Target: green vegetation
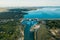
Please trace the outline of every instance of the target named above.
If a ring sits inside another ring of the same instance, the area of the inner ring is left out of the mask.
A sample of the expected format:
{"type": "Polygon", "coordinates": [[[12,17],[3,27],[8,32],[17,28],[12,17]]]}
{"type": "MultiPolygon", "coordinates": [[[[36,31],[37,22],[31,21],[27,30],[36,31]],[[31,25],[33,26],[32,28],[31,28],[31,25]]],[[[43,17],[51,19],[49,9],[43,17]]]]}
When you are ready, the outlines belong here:
{"type": "Polygon", "coordinates": [[[7,12],[0,12],[0,18],[1,20],[0,21],[3,20],[3,22],[6,18],[6,20],[9,19],[13,19],[14,21],[9,20],[11,21],[7,21],[7,23],[2,22],[4,23],[2,23],[0,22],[0,40],[16,40],[20,37],[23,37],[20,35],[22,35],[20,31],[22,30],[23,32],[23,28],[20,26],[22,26],[18,20],[21,18],[23,18],[25,14],[28,14],[21,11],[29,11],[26,9],[27,10],[23,9],[9,9],[9,11],[7,12]]]}
{"type": "MultiPolygon", "coordinates": [[[[0,19],[16,19],[17,18],[17,19],[23,18],[25,14],[26,15],[27,13],[21,11],[26,11],[24,9],[9,9],[9,11],[8,12],[0,12],[0,19]]],[[[27,9],[26,9],[27,10],[27,9]]]]}
{"type": "Polygon", "coordinates": [[[17,40],[15,39],[19,38],[20,32],[19,27],[15,21],[9,21],[9,22],[1,24],[0,25],[0,40],[17,40]]]}
{"type": "Polygon", "coordinates": [[[42,24],[41,22],[40,27],[37,32],[37,40],[60,40],[60,20],[46,20],[46,24],[42,24]]]}
{"type": "Polygon", "coordinates": [[[60,20],[48,20],[47,19],[46,24],[49,28],[54,28],[52,27],[59,28],[60,28],[60,20]]]}
{"type": "Polygon", "coordinates": [[[56,39],[56,40],[60,40],[60,20],[47,20],[46,25],[47,25],[47,27],[50,29],[50,31],[52,34],[51,34],[52,36],[51,37],[53,37],[54,39],[56,39]],[[52,33],[53,32],[53,33],[52,33]]]}

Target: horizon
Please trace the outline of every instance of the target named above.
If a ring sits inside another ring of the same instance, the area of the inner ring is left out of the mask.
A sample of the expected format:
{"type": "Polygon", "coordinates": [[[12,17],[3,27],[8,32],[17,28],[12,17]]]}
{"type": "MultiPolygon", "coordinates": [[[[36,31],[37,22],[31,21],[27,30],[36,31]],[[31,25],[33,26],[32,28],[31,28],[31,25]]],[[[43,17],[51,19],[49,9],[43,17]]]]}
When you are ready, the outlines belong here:
{"type": "Polygon", "coordinates": [[[43,6],[60,6],[60,0],[0,0],[0,7],[30,7],[43,6]]]}

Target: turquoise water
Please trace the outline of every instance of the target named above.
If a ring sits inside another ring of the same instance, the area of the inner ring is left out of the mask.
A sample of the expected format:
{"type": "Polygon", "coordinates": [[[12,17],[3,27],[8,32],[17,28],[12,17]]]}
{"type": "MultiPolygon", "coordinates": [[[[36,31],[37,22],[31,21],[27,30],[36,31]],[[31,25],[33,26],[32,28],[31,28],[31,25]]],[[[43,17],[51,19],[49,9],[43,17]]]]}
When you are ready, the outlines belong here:
{"type": "MultiPolygon", "coordinates": [[[[52,18],[50,19],[55,18],[60,18],[60,8],[42,8],[44,9],[39,9],[26,12],[29,14],[25,15],[24,14],[24,18],[38,18],[42,19],[45,18],[43,19],[48,19],[52,18]]],[[[31,32],[30,29],[32,26],[33,25],[38,22],[35,20],[31,21],[27,20],[25,20],[21,23],[24,25],[26,25],[26,26],[24,30],[24,40],[34,40],[34,32],[31,32]]]]}
{"type": "Polygon", "coordinates": [[[44,18],[48,19],[53,18],[60,18],[60,8],[41,8],[43,9],[39,9],[26,12],[29,14],[25,15],[24,14],[24,18],[42,18],[40,19],[44,18]]]}
{"type": "Polygon", "coordinates": [[[38,22],[35,20],[34,21],[30,20],[31,21],[27,20],[22,21],[22,24],[25,25],[26,25],[24,31],[24,40],[34,40],[34,32],[31,32],[30,30],[32,26],[36,23],[38,22]]]}

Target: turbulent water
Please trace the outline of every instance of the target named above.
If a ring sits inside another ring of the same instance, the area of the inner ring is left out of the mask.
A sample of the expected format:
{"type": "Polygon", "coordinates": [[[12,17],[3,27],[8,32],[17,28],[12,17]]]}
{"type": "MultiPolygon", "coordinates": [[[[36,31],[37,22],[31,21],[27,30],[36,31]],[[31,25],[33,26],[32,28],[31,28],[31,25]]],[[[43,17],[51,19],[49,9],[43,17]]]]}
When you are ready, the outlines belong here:
{"type": "Polygon", "coordinates": [[[60,8],[41,8],[43,9],[39,9],[26,12],[29,14],[25,15],[24,14],[24,18],[49,18],[47,19],[52,18],[60,18],[60,8]]]}
{"type": "Polygon", "coordinates": [[[24,31],[24,40],[34,40],[34,32],[31,32],[30,30],[32,26],[36,23],[38,22],[35,20],[33,21],[29,20],[31,21],[27,20],[22,21],[22,24],[25,25],[26,25],[24,31]]]}

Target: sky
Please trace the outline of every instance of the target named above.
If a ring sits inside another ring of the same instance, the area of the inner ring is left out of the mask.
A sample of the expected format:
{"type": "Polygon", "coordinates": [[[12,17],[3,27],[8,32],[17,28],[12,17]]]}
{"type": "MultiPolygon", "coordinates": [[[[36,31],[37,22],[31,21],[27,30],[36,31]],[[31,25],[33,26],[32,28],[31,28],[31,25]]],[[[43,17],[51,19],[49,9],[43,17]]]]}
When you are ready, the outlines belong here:
{"type": "Polygon", "coordinates": [[[35,6],[33,7],[38,6],[60,6],[60,0],[0,0],[0,7],[32,7],[35,6]]]}

